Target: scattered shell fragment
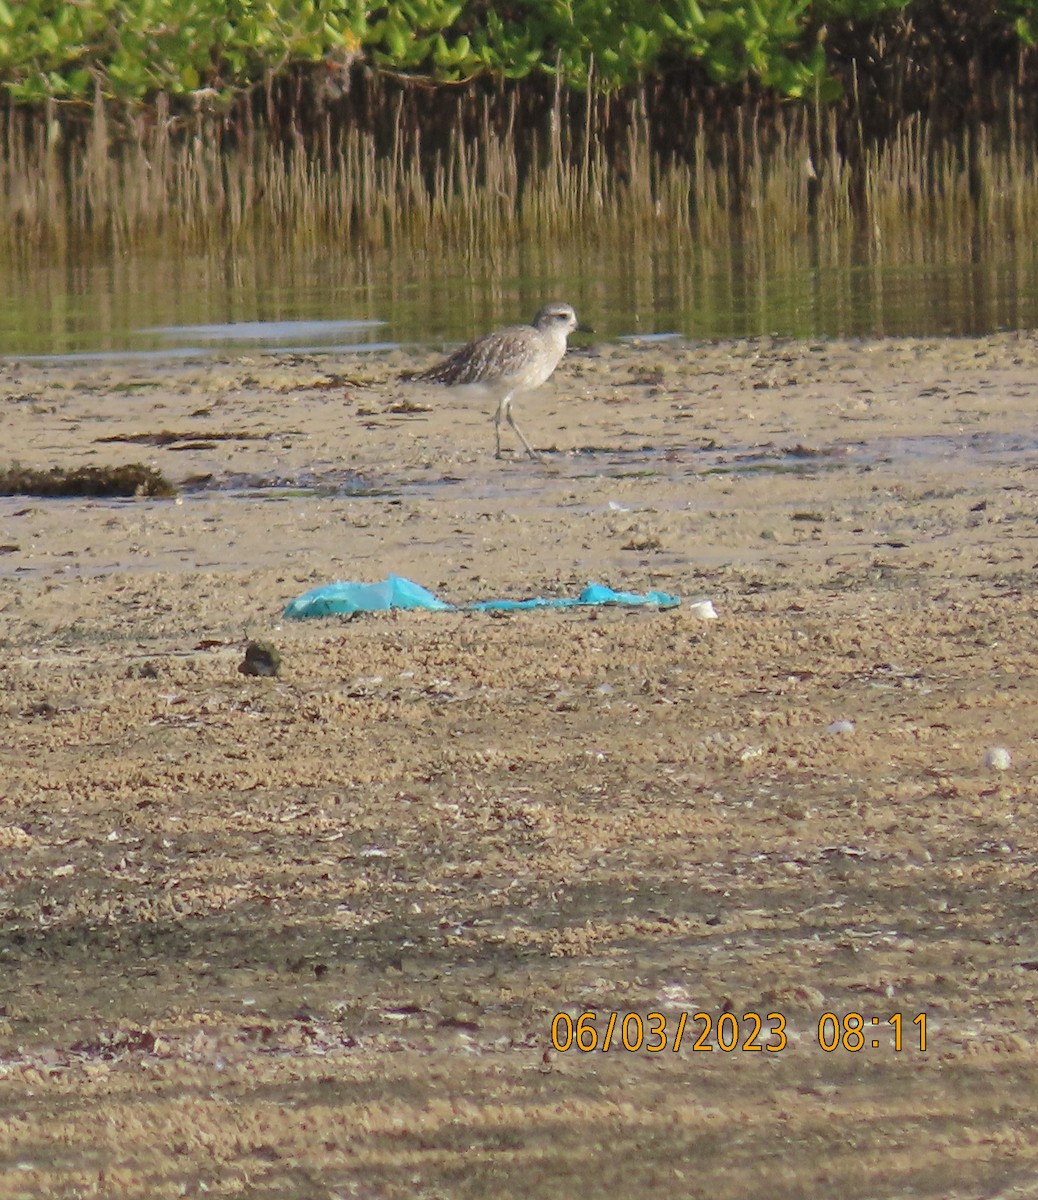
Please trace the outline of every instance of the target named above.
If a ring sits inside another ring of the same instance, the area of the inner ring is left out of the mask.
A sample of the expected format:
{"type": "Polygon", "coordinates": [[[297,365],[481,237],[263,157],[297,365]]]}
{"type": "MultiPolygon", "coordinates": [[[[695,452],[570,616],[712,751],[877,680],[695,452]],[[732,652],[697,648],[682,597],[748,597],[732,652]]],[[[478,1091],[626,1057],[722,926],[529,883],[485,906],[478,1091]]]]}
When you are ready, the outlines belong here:
{"type": "Polygon", "coordinates": [[[0,825],[0,850],[22,849],[33,845],[35,840],[26,830],[19,826],[11,825],[0,825]]]}
{"type": "Polygon", "coordinates": [[[986,753],[984,757],[984,765],[990,769],[998,771],[1004,771],[1009,769],[1012,761],[1010,752],[1005,747],[991,747],[986,753]]]}
{"type": "Polygon", "coordinates": [[[718,619],[718,615],[711,600],[705,598],[691,602],[688,606],[688,610],[691,615],[699,619],[706,620],[711,620],[718,619]]]}

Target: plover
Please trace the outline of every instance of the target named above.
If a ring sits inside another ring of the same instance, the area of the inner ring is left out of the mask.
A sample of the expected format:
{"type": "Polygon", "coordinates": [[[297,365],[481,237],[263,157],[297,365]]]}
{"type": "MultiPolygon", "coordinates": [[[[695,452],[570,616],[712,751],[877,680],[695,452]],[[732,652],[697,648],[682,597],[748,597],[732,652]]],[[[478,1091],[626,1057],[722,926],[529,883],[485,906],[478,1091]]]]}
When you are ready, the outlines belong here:
{"type": "Polygon", "coordinates": [[[501,423],[503,419],[511,425],[530,457],[543,462],[519,428],[511,411],[512,400],[519,394],[535,389],[551,376],[567,349],[567,337],[579,325],[574,310],[568,303],[551,303],[541,308],[530,325],[518,325],[485,335],[460,348],[440,363],[424,371],[406,376],[411,381],[435,383],[478,392],[498,400],[494,418],[497,458],[501,458],[501,423]]]}

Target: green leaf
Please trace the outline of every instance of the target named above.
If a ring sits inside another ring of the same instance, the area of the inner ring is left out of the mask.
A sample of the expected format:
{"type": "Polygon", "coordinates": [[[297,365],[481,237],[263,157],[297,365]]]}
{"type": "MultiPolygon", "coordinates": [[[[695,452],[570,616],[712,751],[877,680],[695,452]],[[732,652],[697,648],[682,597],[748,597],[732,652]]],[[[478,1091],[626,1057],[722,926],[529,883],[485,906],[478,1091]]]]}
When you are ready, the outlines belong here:
{"type": "Polygon", "coordinates": [[[60,42],[58,33],[54,26],[50,24],[44,24],[39,31],[39,42],[41,49],[48,53],[52,54],[59,48],[60,42]]]}
{"type": "Polygon", "coordinates": [[[408,41],[405,32],[396,24],[390,26],[388,24],[384,34],[384,40],[391,54],[394,58],[402,60],[406,56],[408,41]]]}
{"type": "Polygon", "coordinates": [[[79,96],[87,96],[90,92],[93,81],[92,73],[87,68],[81,68],[69,74],[68,83],[72,92],[79,96]]]}

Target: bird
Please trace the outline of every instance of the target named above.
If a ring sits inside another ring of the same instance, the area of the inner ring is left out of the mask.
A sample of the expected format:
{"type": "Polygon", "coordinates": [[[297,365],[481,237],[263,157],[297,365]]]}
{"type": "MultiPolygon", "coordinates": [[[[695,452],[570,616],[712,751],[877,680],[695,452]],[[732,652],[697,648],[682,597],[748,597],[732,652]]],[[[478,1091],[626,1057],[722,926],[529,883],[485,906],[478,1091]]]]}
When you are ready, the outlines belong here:
{"type": "Polygon", "coordinates": [[[510,424],[530,457],[543,463],[543,458],[531,445],[516,423],[511,407],[514,398],[541,385],[551,376],[567,350],[567,337],[579,326],[575,312],[569,303],[553,302],[542,307],[529,325],[519,324],[479,337],[460,348],[443,361],[423,371],[402,376],[410,381],[433,383],[480,392],[498,400],[494,420],[496,440],[495,457],[501,458],[501,425],[503,420],[510,424]]]}

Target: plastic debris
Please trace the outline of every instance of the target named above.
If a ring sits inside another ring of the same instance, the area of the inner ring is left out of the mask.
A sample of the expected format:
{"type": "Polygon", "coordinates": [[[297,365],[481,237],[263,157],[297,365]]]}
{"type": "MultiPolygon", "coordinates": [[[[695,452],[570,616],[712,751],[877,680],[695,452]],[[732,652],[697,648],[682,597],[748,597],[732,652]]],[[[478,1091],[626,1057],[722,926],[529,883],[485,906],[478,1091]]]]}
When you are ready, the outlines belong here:
{"type": "Polygon", "coordinates": [[[335,582],[317,587],[292,600],[284,609],[285,617],[299,619],[401,609],[422,609],[436,611],[509,611],[539,608],[565,608],[586,605],[648,605],[670,609],[680,604],[680,597],[652,590],[644,595],[617,591],[602,585],[589,585],[579,596],[558,598],[540,597],[523,600],[497,599],[460,606],[449,605],[419,584],[391,574],[386,580],[378,583],[335,582]]]}
{"type": "Polygon", "coordinates": [[[442,601],[427,589],[407,579],[391,575],[379,583],[335,582],[319,586],[292,600],[284,610],[284,616],[298,619],[400,609],[450,610],[454,607],[442,601]]]}
{"type": "Polygon", "coordinates": [[[465,606],[470,611],[512,611],[546,607],[557,608],[574,607],[584,605],[653,605],[663,608],[674,607],[680,603],[680,598],[663,592],[649,592],[643,595],[625,592],[618,592],[603,585],[589,585],[578,597],[562,598],[537,597],[519,601],[504,599],[484,601],[465,606]]]}

